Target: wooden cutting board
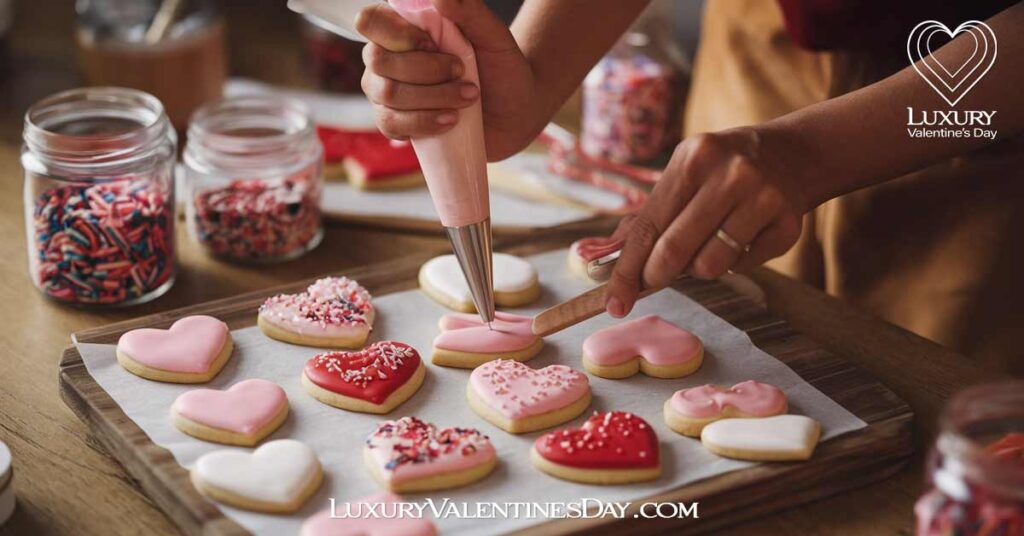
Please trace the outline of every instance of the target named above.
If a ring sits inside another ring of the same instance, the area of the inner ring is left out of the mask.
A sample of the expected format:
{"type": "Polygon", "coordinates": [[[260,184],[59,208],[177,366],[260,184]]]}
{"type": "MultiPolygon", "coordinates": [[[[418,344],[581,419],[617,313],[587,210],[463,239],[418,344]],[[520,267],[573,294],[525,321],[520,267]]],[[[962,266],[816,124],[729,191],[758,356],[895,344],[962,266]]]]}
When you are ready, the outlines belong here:
{"type": "MultiPolygon", "coordinates": [[[[762,464],[700,481],[649,499],[653,501],[699,502],[700,519],[634,519],[630,516],[644,501],[635,501],[625,520],[558,520],[535,526],[522,533],[565,534],[587,531],[592,534],[647,534],[671,530],[675,534],[703,532],[885,479],[901,468],[912,452],[911,432],[913,415],[909,407],[892,392],[866,373],[824,350],[790,326],[721,283],[683,279],[674,287],[746,333],[758,347],[785,363],[809,383],[867,423],[866,427],[822,443],[808,462],[762,464]]],[[[74,346],[64,350],[59,369],[60,392],[65,403],[90,427],[99,441],[120,461],[149,497],[187,534],[222,535],[248,534],[246,530],[222,514],[216,505],[199,495],[190,483],[187,470],[177,464],[169,452],[151,442],[89,374],[74,346]]],[[[167,328],[179,317],[203,313],[221,318],[234,330],[255,325],[257,307],[270,295],[304,289],[312,280],[304,280],[280,287],[201,304],[75,333],[73,337],[80,342],[114,344],[124,331],[141,327],[167,328]]],[[[433,256],[425,254],[345,272],[379,296],[416,287],[416,276],[421,263],[433,256]]],[[[530,242],[505,242],[499,249],[524,256],[563,247],[579,236],[579,232],[558,234],[530,242]]]]}

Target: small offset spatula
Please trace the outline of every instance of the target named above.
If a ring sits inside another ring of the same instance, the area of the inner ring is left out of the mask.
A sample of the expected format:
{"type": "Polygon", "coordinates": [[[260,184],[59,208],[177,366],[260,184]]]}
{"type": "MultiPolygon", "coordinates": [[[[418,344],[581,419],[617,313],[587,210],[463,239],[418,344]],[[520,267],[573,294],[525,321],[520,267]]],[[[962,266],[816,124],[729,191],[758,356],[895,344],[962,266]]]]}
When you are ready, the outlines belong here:
{"type": "MultiPolygon", "coordinates": [[[[557,332],[593,317],[605,311],[606,293],[607,282],[591,289],[567,301],[544,310],[535,317],[532,324],[532,331],[535,335],[543,337],[557,332]]],[[[642,290],[637,299],[646,297],[662,289],[655,288],[642,290]]]]}

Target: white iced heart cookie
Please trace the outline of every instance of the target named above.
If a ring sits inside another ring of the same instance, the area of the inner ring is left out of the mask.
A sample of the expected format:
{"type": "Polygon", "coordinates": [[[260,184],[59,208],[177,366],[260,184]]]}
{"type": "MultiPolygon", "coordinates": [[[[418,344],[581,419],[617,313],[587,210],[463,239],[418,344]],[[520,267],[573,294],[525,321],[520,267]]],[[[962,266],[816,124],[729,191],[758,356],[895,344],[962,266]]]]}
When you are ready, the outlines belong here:
{"type": "Polygon", "coordinates": [[[196,488],[205,495],[225,504],[248,510],[276,513],[290,513],[296,511],[319,488],[323,477],[321,465],[314,451],[306,444],[296,440],[284,439],[268,442],[250,453],[239,450],[220,450],[203,455],[196,462],[191,472],[191,479],[196,488]]]}
{"type": "MultiPolygon", "coordinates": [[[[476,312],[470,291],[456,257],[452,255],[443,255],[432,259],[424,264],[419,271],[418,279],[421,289],[434,300],[451,309],[467,313],[476,312]]],[[[540,287],[536,270],[529,262],[519,257],[502,253],[493,253],[493,282],[496,306],[505,307],[519,307],[533,302],[540,297],[540,287]]]]}
{"type": "Polygon", "coordinates": [[[756,461],[785,461],[810,459],[820,437],[820,425],[816,420],[800,415],[780,415],[766,418],[739,418],[718,420],[704,427],[701,434],[701,442],[710,451],[724,457],[756,461]]]}

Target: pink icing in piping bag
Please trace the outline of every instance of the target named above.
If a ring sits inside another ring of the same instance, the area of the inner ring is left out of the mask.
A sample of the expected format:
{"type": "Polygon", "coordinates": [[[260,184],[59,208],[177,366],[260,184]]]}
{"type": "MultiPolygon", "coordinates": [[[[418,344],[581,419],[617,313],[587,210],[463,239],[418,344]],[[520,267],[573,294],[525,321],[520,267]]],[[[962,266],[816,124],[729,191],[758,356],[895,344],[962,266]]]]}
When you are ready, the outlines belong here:
{"type": "MultiPolygon", "coordinates": [[[[490,216],[486,164],[486,156],[481,105],[479,98],[473,105],[458,111],[459,117],[456,126],[444,134],[412,140],[437,211],[442,224],[447,227],[459,227],[484,221],[490,216]]],[[[474,49],[455,24],[438,13],[430,0],[389,0],[390,5],[406,20],[429,33],[440,51],[458,56],[465,67],[463,80],[479,85],[479,78],[474,49]]]]}

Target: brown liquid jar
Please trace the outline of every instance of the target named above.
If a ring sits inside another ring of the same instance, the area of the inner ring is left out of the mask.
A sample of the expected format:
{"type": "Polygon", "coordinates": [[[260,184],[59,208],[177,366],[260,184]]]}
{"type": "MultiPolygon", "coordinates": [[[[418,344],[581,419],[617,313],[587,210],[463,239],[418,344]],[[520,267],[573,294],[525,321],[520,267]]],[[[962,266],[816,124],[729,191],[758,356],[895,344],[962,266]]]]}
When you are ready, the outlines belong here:
{"type": "Polygon", "coordinates": [[[76,39],[80,64],[86,84],[93,86],[117,86],[137,89],[156,96],[162,103],[171,122],[177,130],[184,131],[192,113],[202,105],[221,96],[226,74],[224,27],[222,19],[209,0],[79,0],[76,5],[78,20],[76,39]]]}

